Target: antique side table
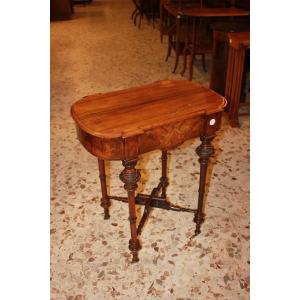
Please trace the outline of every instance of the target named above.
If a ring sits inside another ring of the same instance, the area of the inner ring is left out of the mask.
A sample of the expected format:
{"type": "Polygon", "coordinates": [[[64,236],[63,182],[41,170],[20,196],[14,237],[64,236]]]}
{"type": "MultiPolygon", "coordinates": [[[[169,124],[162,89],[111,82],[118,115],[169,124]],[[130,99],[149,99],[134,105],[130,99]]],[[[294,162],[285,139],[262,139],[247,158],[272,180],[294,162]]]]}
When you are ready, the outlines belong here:
{"type": "Polygon", "coordinates": [[[98,160],[102,194],[101,205],[104,209],[104,220],[109,218],[110,198],[128,203],[131,235],[129,246],[133,256],[132,262],[138,262],[138,252],[141,247],[138,237],[152,207],[181,211],[189,211],[194,213],[194,220],[196,224],[195,235],[200,234],[200,225],[203,220],[202,210],[207,167],[209,158],[214,152],[211,142],[220,126],[222,112],[226,104],[226,100],[215,92],[198,84],[181,80],[176,81],[166,80],[142,86],[104,94],[99,94],[85,97],[72,105],[71,113],[76,124],[78,138],[87,151],[96,156],[98,160]],[[174,148],[187,140],[199,136],[202,142],[197,148],[196,152],[200,158],[200,172],[198,202],[197,209],[182,208],[169,202],[166,197],[166,189],[168,185],[168,180],[166,172],[167,166],[167,151],[174,148]],[[135,167],[140,155],[156,149],[162,150],[162,174],[158,186],[152,190],[150,195],[139,194],[135,196],[135,191],[141,174],[135,167]],[[107,195],[105,168],[104,160],[122,160],[124,168],[120,175],[120,179],[124,182],[124,187],[129,197],[116,197],[107,195]],[[135,204],[146,205],[138,227],[136,225],[135,204]]]}

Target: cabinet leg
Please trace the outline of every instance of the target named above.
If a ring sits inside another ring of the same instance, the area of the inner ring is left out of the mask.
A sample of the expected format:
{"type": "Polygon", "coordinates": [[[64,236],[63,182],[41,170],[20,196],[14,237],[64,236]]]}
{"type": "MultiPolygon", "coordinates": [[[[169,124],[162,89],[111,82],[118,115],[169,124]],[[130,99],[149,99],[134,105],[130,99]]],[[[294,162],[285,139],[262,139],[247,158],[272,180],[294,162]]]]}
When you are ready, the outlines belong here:
{"type": "Polygon", "coordinates": [[[103,160],[99,158],[98,159],[99,174],[101,185],[101,193],[102,191],[101,205],[104,209],[104,219],[109,219],[109,211],[110,201],[107,193],[106,178],[105,169],[105,165],[104,160],[103,160]]]}
{"type": "Polygon", "coordinates": [[[128,196],[129,216],[130,227],[131,233],[131,238],[129,242],[129,248],[132,253],[133,258],[132,259],[132,263],[139,261],[138,252],[141,248],[140,243],[137,236],[136,217],[135,202],[135,191],[137,187],[137,183],[140,178],[140,174],[139,170],[135,169],[136,163],[137,163],[137,159],[133,160],[126,160],[122,161],[124,168],[120,175],[120,179],[124,182],[124,187],[127,192],[128,196]]]}
{"type": "Polygon", "coordinates": [[[209,160],[210,156],[214,153],[213,145],[212,147],[211,142],[214,137],[215,136],[211,136],[207,137],[202,137],[200,138],[201,142],[202,142],[200,146],[197,147],[196,152],[199,157],[200,167],[200,177],[199,181],[198,200],[198,205],[194,220],[196,224],[195,235],[197,235],[201,232],[200,230],[200,226],[203,220],[203,202],[205,191],[205,186],[207,170],[209,160]]]}

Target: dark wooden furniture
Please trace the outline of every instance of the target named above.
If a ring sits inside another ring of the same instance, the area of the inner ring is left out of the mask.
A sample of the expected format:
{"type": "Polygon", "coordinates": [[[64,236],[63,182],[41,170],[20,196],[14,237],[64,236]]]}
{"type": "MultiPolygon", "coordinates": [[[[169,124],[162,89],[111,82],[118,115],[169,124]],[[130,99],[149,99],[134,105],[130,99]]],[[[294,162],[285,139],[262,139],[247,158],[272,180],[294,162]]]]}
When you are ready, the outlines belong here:
{"type": "MultiPolygon", "coordinates": [[[[185,5],[202,5],[203,0],[160,0],[160,24],[159,28],[160,32],[161,42],[163,41],[163,37],[164,35],[169,36],[171,26],[175,24],[174,20],[170,20],[173,19],[178,16],[177,10],[180,10],[181,7],[185,5]]],[[[173,32],[175,33],[175,29],[173,32]]]]}
{"type": "Polygon", "coordinates": [[[214,30],[214,40],[213,63],[210,84],[210,88],[214,90],[220,94],[225,96],[228,101],[227,109],[229,113],[229,122],[232,127],[239,127],[238,117],[239,113],[239,109],[241,102],[244,103],[242,90],[244,86],[245,76],[245,65],[249,59],[247,51],[250,47],[250,37],[249,26],[238,24],[234,25],[236,26],[229,26],[230,30],[222,30],[218,26],[218,30],[214,30]],[[226,32],[228,31],[234,31],[232,32],[226,32]]]}
{"type": "Polygon", "coordinates": [[[165,9],[164,5],[168,3],[170,1],[168,0],[160,0],[160,22],[159,26],[160,36],[161,42],[163,42],[163,36],[168,35],[169,27],[170,27],[169,24],[168,15],[165,9]]]}
{"type": "Polygon", "coordinates": [[[175,63],[173,73],[176,71],[179,61],[180,56],[184,55],[184,53],[186,42],[186,35],[189,35],[191,33],[187,27],[189,25],[185,21],[184,16],[182,12],[183,7],[202,7],[202,1],[198,0],[193,1],[172,1],[164,4],[164,15],[166,15],[167,21],[161,21],[161,39],[164,32],[168,35],[168,48],[166,62],[171,54],[172,48],[175,53],[175,63]]]}
{"type": "Polygon", "coordinates": [[[209,30],[209,26],[208,19],[200,19],[184,15],[183,17],[185,20],[185,42],[183,52],[183,69],[181,75],[183,76],[185,72],[187,64],[187,56],[190,55],[189,76],[189,80],[192,80],[193,64],[196,56],[201,55],[202,57],[202,65],[204,72],[207,72],[205,61],[206,55],[212,53],[212,44],[213,44],[211,34],[209,30]]]}
{"type": "Polygon", "coordinates": [[[250,32],[239,32],[235,33],[228,33],[229,42],[228,65],[226,79],[225,96],[229,103],[229,122],[232,127],[239,127],[239,122],[238,118],[241,96],[241,91],[244,73],[245,57],[246,50],[250,48],[250,32]]]}
{"type": "Polygon", "coordinates": [[[160,12],[160,7],[159,0],[133,0],[134,8],[135,6],[133,13],[132,11],[131,19],[133,20],[135,27],[137,24],[137,19],[139,16],[139,23],[138,28],[142,27],[141,26],[141,22],[142,18],[146,17],[146,18],[150,24],[151,20],[154,28],[155,19],[160,17],[159,16],[160,12]]]}
{"type": "Polygon", "coordinates": [[[69,20],[72,18],[73,8],[73,1],[71,0],[50,0],[50,20],[54,21],[59,20],[69,20]]]}
{"type": "Polygon", "coordinates": [[[215,92],[198,84],[186,81],[160,81],[143,86],[104,94],[99,94],[85,97],[72,105],[71,114],[77,125],[77,134],[80,141],[87,150],[98,158],[102,195],[101,204],[104,208],[104,218],[109,219],[109,208],[111,199],[127,202],[129,207],[129,217],[131,236],[129,243],[129,248],[132,252],[133,257],[132,262],[138,262],[138,252],[141,247],[138,237],[152,207],[156,207],[178,211],[189,211],[194,213],[194,220],[196,224],[195,235],[200,234],[200,225],[203,220],[203,199],[205,191],[205,184],[206,172],[209,158],[214,152],[211,142],[220,126],[222,111],[226,104],[226,100],[215,92]],[[166,198],[166,189],[168,185],[168,180],[166,172],[167,160],[167,151],[176,147],[185,141],[199,136],[202,142],[196,151],[200,159],[200,172],[198,202],[197,209],[182,208],[169,202],[166,198]],[[148,195],[139,194],[135,196],[135,191],[140,178],[140,172],[135,168],[140,155],[156,149],[162,150],[162,174],[158,186],[148,195]],[[122,160],[124,168],[120,175],[120,179],[124,182],[124,187],[129,197],[116,197],[107,195],[104,160],[122,160]],[[145,209],[137,228],[136,224],[135,204],[145,205],[145,209]]]}
{"type": "Polygon", "coordinates": [[[213,47],[212,64],[212,68],[210,82],[210,88],[214,90],[221,95],[225,96],[226,75],[227,68],[228,56],[229,44],[228,33],[239,32],[249,32],[250,28],[249,23],[217,23],[213,24],[212,28],[213,32],[213,47]]]}
{"type": "Polygon", "coordinates": [[[249,16],[249,11],[237,8],[211,8],[203,7],[205,8],[197,7],[183,7],[180,12],[180,14],[186,17],[191,19],[191,29],[188,29],[188,33],[190,30],[192,33],[192,38],[190,41],[186,37],[186,43],[184,51],[184,67],[183,74],[185,70],[187,53],[190,55],[189,74],[189,80],[192,80],[193,72],[193,62],[196,55],[199,54],[211,53],[213,50],[213,46],[212,39],[210,44],[209,41],[204,40],[201,43],[201,39],[197,38],[197,34],[199,34],[199,30],[197,30],[199,23],[208,18],[215,18],[213,19],[223,18],[238,17],[249,16]]]}

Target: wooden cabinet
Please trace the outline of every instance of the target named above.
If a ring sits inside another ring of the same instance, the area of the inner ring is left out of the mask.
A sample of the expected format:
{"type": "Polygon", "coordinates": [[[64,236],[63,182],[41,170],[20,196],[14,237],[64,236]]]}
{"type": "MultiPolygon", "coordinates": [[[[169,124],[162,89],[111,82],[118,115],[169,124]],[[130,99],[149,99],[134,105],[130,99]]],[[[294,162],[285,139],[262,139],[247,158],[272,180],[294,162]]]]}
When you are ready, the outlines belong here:
{"type": "Polygon", "coordinates": [[[249,67],[250,54],[249,50],[250,46],[250,34],[246,24],[237,24],[235,28],[232,24],[227,24],[231,29],[224,27],[214,30],[213,62],[210,84],[210,88],[222,95],[228,100],[228,105],[226,109],[229,113],[229,120],[232,127],[239,127],[238,115],[240,104],[245,96],[243,92],[245,85],[245,79],[246,71],[249,71],[250,65],[249,67]]]}

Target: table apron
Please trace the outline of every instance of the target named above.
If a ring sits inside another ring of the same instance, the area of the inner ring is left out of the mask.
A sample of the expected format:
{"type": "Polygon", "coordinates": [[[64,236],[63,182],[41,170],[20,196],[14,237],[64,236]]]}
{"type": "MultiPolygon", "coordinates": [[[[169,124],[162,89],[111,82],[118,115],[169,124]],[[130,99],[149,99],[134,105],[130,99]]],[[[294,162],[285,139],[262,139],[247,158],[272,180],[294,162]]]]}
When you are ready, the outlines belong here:
{"type": "Polygon", "coordinates": [[[142,134],[126,137],[127,138],[121,137],[107,139],[91,135],[77,126],[77,137],[87,151],[95,156],[105,160],[123,160],[135,158],[142,154],[155,150],[170,150],[175,148],[186,141],[193,138],[199,137],[203,135],[212,135],[220,128],[222,112],[218,112],[212,114],[201,116],[199,119],[199,116],[177,122],[172,123],[147,130],[142,134]],[[212,118],[215,121],[211,122],[212,118]]]}

